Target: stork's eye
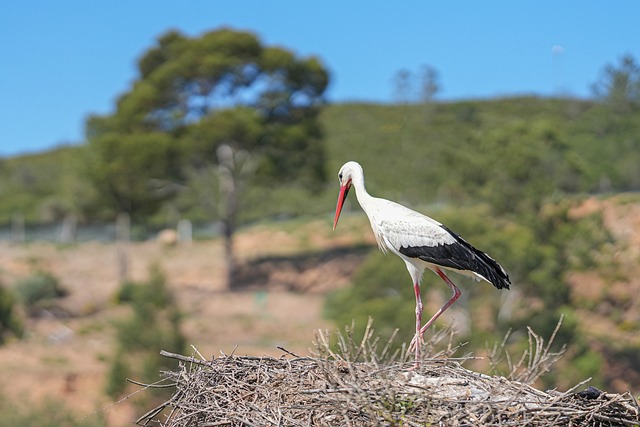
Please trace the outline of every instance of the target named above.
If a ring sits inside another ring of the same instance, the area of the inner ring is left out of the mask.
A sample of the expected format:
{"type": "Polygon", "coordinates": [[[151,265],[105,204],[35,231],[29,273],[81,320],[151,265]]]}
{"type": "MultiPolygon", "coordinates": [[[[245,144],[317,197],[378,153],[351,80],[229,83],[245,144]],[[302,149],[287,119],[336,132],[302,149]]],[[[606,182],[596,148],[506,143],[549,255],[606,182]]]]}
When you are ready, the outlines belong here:
{"type": "Polygon", "coordinates": [[[342,172],[341,174],[340,172],[339,175],[338,174],[340,180],[342,180],[343,176],[342,172]]]}

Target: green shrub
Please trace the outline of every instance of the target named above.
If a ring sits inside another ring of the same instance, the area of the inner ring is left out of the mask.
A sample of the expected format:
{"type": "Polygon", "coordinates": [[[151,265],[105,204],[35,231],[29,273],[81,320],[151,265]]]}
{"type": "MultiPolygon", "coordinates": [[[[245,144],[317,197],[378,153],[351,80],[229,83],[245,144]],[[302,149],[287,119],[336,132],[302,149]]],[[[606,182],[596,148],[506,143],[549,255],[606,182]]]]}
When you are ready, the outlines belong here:
{"type": "Polygon", "coordinates": [[[50,307],[53,300],[65,296],[67,293],[60,285],[57,279],[51,274],[43,271],[39,271],[32,274],[32,275],[17,282],[15,286],[15,290],[20,300],[24,305],[28,313],[32,315],[37,313],[41,309],[50,307]]]}
{"type": "Polygon", "coordinates": [[[125,391],[127,384],[125,380],[129,376],[129,371],[125,362],[122,351],[119,351],[114,357],[110,365],[106,380],[105,393],[114,398],[120,395],[125,391]]]}
{"type": "Polygon", "coordinates": [[[395,256],[386,256],[375,249],[357,270],[350,287],[338,290],[328,295],[323,314],[341,327],[355,322],[354,336],[362,336],[369,317],[373,317],[375,321],[375,329],[381,337],[388,338],[395,329],[399,329],[396,341],[399,344],[410,341],[415,331],[415,298],[410,277],[403,262],[395,256]]]}
{"type": "Polygon", "coordinates": [[[138,285],[134,282],[128,281],[123,283],[122,283],[116,294],[116,301],[118,304],[129,303],[133,301],[135,297],[134,295],[138,285]]]}
{"type": "Polygon", "coordinates": [[[117,349],[110,366],[105,392],[114,399],[123,393],[127,388],[126,377],[131,377],[142,382],[151,383],[159,379],[158,374],[161,369],[174,369],[175,365],[158,354],[163,349],[173,352],[182,352],[185,347],[185,339],[180,330],[181,316],[175,305],[173,296],[166,284],[166,279],[159,266],[151,266],[149,280],[140,283],[128,282],[123,284],[117,295],[117,301],[131,305],[132,315],[116,324],[117,349]]]}
{"type": "Polygon", "coordinates": [[[22,324],[15,311],[14,310],[15,302],[12,293],[0,284],[0,344],[4,343],[7,336],[12,335],[18,337],[22,336],[23,329],[22,324]]]}
{"type": "Polygon", "coordinates": [[[34,426],[43,427],[101,427],[107,425],[106,421],[100,413],[83,417],[75,414],[60,401],[50,398],[41,403],[33,404],[35,403],[18,402],[7,399],[3,396],[0,396],[0,412],[2,415],[0,418],[0,427],[30,427],[34,426]]]}

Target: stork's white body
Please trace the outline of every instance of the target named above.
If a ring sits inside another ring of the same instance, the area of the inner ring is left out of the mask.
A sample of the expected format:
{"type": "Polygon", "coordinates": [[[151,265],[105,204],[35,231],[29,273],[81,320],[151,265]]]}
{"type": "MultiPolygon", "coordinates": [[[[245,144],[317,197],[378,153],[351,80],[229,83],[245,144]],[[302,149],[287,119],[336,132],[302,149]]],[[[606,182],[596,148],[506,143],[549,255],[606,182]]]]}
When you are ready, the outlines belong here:
{"type": "Polygon", "coordinates": [[[337,223],[346,196],[352,185],[355,189],[357,200],[368,217],[377,242],[381,250],[385,252],[390,251],[404,260],[413,282],[416,299],[416,334],[411,344],[415,348],[416,364],[419,364],[419,350],[423,334],[433,323],[460,295],[460,291],[441,269],[452,270],[491,283],[498,288],[508,288],[510,283],[508,276],[502,267],[485,253],[476,249],[459,236],[434,219],[391,201],[370,196],[365,189],[363,168],[356,162],[347,162],[340,170],[339,175],[341,190],[334,220],[334,230],[337,223]],[[422,304],[420,294],[420,285],[423,273],[427,268],[438,274],[453,291],[453,297],[422,327],[422,304]]]}
{"type": "MultiPolygon", "coordinates": [[[[368,217],[379,248],[384,252],[390,251],[404,260],[414,282],[420,282],[423,273],[426,268],[436,271],[437,265],[422,260],[418,258],[411,258],[399,252],[402,247],[435,247],[435,246],[455,243],[454,237],[443,229],[441,224],[433,219],[389,200],[373,197],[368,194],[363,186],[354,185],[357,199],[368,217]]],[[[466,273],[480,279],[475,272],[461,271],[462,275],[466,273]]]]}

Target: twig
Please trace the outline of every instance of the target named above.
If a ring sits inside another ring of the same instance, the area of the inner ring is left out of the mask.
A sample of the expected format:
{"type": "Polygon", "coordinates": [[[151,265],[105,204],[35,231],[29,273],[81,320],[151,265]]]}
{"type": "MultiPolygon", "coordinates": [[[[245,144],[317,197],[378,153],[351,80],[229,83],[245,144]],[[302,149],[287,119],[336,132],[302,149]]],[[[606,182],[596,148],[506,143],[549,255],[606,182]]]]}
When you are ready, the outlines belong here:
{"type": "Polygon", "coordinates": [[[194,351],[201,359],[203,361],[207,361],[207,360],[199,351],[194,345],[191,345],[191,347],[194,351]]]}
{"type": "Polygon", "coordinates": [[[281,346],[276,346],[276,348],[296,358],[301,357],[296,354],[288,350],[281,346]]]}
{"type": "Polygon", "coordinates": [[[186,356],[174,353],[169,352],[161,349],[160,354],[161,356],[178,360],[185,362],[190,363],[201,365],[210,365],[211,362],[204,360],[197,359],[193,356],[186,356]]]}
{"type": "Polygon", "coordinates": [[[176,386],[176,384],[175,383],[163,384],[159,384],[161,381],[152,384],[148,384],[140,382],[137,381],[130,378],[126,378],[126,381],[135,385],[137,385],[146,388],[158,388],[156,389],[165,388],[171,388],[176,386]]]}

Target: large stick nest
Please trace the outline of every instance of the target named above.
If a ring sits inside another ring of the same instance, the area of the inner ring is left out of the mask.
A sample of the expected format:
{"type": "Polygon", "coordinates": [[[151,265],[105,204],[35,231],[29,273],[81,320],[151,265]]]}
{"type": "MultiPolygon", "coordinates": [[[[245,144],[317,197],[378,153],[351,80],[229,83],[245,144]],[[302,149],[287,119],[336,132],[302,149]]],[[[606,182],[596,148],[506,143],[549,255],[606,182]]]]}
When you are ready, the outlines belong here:
{"type": "MultiPolygon", "coordinates": [[[[362,344],[340,355],[333,352],[325,344],[317,357],[299,357],[283,349],[286,354],[279,358],[226,355],[212,360],[199,359],[164,352],[165,356],[181,360],[177,371],[163,373],[165,379],[175,385],[175,392],[169,400],[140,418],[138,424],[172,427],[255,426],[374,426],[378,425],[421,426],[427,425],[540,426],[630,426],[640,424],[640,408],[631,394],[608,394],[591,387],[577,393],[574,389],[564,392],[538,390],[524,382],[503,377],[480,374],[462,367],[465,358],[454,358],[443,354],[423,359],[419,369],[407,360],[382,363],[366,339],[362,344]]],[[[536,369],[552,356],[543,352],[536,352],[535,367],[530,363],[527,370],[536,369]]],[[[326,336],[321,340],[326,344],[326,336]]]]}

